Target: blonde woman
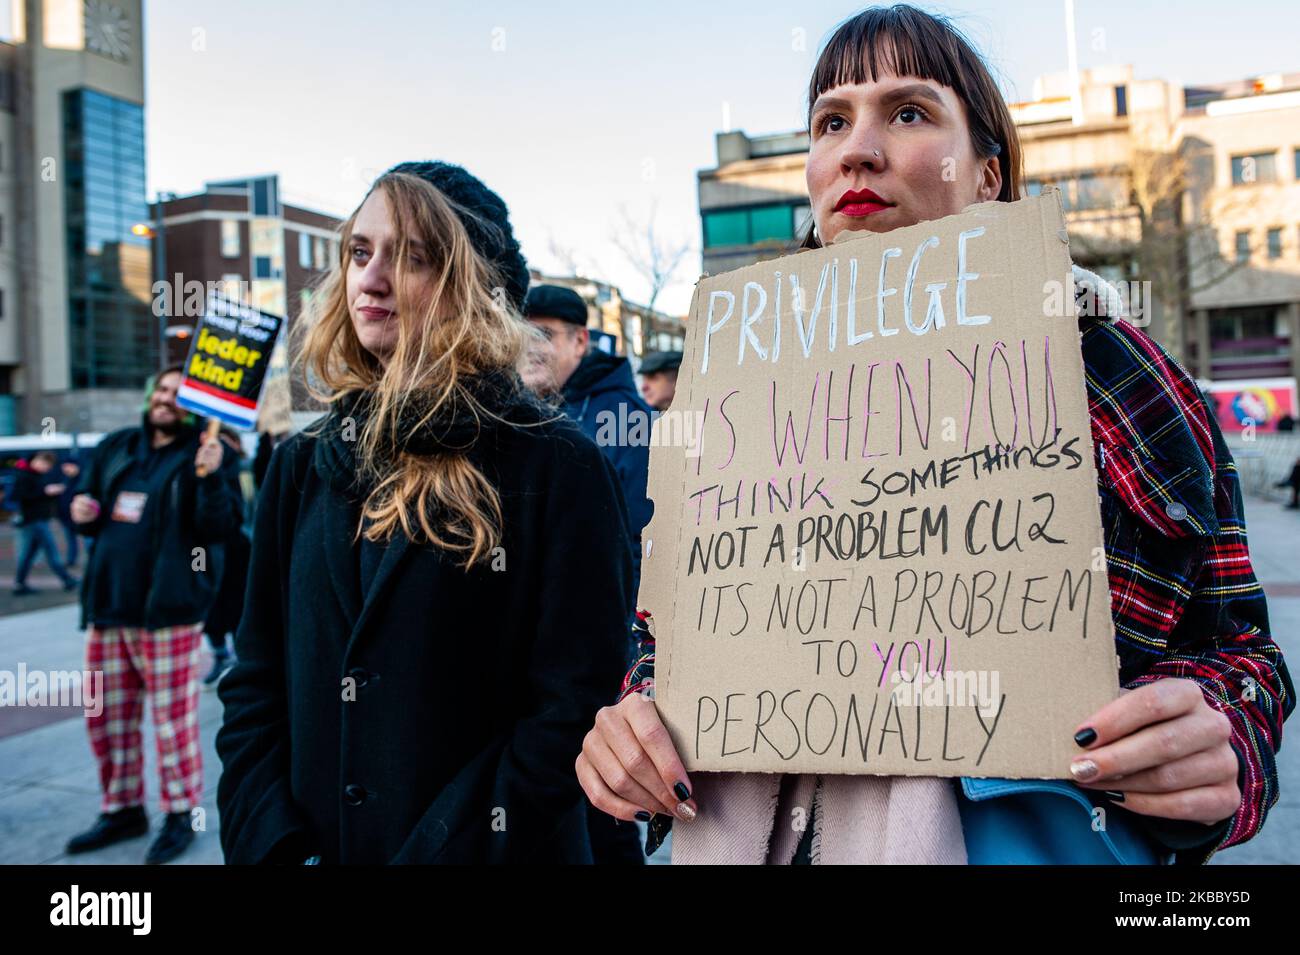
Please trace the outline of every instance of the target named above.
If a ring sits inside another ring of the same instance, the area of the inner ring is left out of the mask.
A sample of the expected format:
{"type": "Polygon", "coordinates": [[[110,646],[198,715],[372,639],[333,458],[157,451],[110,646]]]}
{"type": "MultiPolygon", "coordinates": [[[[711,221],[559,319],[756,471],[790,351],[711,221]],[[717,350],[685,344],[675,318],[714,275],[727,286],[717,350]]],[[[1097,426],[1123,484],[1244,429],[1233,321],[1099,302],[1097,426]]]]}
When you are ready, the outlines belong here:
{"type": "Polygon", "coordinates": [[[276,448],[260,495],[245,613],[236,640],[237,664],[219,684],[226,716],[216,744],[224,766],[218,794],[223,849],[228,863],[322,863],[590,861],[585,807],[571,767],[596,710],[618,691],[630,604],[631,550],[616,479],[597,448],[573,426],[525,396],[515,372],[531,332],[517,314],[529,279],[502,200],[460,166],[433,162],[401,164],[381,177],[342,229],[340,259],[315,298],[319,308],[302,347],[309,378],[331,408],[325,419],[276,448]]]}

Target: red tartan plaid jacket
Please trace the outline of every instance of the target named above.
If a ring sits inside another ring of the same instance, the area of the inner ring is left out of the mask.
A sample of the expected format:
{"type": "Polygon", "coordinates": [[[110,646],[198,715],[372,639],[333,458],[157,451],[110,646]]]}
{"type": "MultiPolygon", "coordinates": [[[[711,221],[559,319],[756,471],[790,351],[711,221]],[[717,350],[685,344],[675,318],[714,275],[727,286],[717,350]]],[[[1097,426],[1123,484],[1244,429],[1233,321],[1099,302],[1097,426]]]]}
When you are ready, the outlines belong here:
{"type": "MultiPolygon", "coordinates": [[[[1080,322],[1121,683],[1130,689],[1169,676],[1198,682],[1210,703],[1232,721],[1232,745],[1239,758],[1242,801],[1236,814],[1190,854],[1197,862],[1255,835],[1279,796],[1275,754],[1280,746],[1283,722],[1295,707],[1294,689],[1279,648],[1270,636],[1265,596],[1251,566],[1237,470],[1210,408],[1189,374],[1152,339],[1132,324],[1102,317],[1080,322]]],[[[653,685],[654,649],[643,620],[637,628],[641,646],[619,698],[653,685]]],[[[1104,314],[1104,305],[1095,305],[1081,314],[1104,314]]]]}

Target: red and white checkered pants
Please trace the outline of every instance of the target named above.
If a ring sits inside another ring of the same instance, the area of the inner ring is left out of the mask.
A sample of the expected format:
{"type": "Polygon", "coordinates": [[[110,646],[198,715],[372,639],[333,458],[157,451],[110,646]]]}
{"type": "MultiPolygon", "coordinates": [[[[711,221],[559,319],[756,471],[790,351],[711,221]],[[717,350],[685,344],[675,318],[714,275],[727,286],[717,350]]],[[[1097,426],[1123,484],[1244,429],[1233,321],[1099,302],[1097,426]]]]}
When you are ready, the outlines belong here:
{"type": "Polygon", "coordinates": [[[167,813],[188,811],[201,802],[202,768],[198,721],[199,686],[196,682],[202,623],[152,630],[128,627],[90,628],[87,649],[87,670],[103,672],[103,709],[98,716],[87,716],[91,746],[99,766],[103,812],[145,804],[141,717],[146,694],[152,707],[158,749],[162,810],[167,813]]]}

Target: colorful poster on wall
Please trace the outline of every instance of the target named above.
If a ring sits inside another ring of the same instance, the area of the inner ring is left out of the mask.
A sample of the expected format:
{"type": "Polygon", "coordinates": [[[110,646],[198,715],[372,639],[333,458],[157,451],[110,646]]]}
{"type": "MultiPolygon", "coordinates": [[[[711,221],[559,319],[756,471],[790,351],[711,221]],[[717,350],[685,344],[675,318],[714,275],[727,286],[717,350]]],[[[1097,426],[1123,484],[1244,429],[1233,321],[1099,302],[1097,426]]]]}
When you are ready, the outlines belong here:
{"type": "Polygon", "coordinates": [[[1295,377],[1223,381],[1210,384],[1208,388],[1220,426],[1226,433],[1236,433],[1252,426],[1256,432],[1275,432],[1280,419],[1288,416],[1294,420],[1297,416],[1297,386],[1295,377]]]}

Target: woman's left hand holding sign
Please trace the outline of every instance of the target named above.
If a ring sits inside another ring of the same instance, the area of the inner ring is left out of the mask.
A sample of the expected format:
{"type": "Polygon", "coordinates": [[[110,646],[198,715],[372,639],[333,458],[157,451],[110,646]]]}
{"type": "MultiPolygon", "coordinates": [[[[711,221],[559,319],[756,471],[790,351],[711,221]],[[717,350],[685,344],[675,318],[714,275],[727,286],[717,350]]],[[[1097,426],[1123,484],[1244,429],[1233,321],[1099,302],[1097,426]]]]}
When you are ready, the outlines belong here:
{"type": "Polygon", "coordinates": [[[1130,691],[1108,704],[1079,726],[1074,741],[1089,751],[1071,761],[1070,773],[1080,787],[1122,794],[1116,801],[1137,814],[1215,824],[1234,815],[1243,797],[1237,784],[1239,760],[1230,743],[1232,732],[1230,719],[1209,704],[1198,683],[1191,680],[1165,677],[1130,691]]]}

